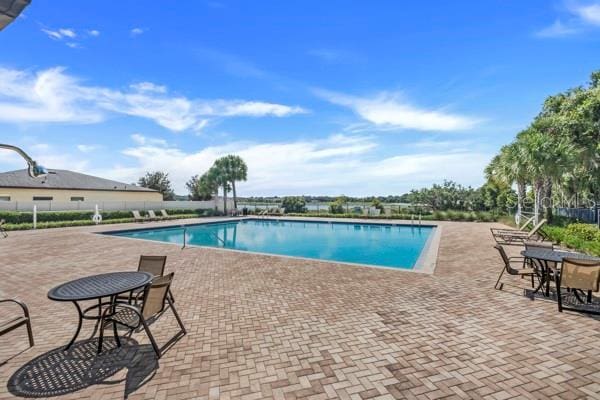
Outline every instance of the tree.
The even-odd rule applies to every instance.
[[[159,171],[154,172],[147,172],[145,176],[139,178],[138,185],[147,188],[153,189],[159,191],[163,196],[163,200],[174,200],[175,195],[168,177],[168,173],[166,173]]]
[[[282,198],[282,208],[284,208],[286,213],[302,213],[306,212],[306,202],[304,197],[300,196],[287,196]]]
[[[502,147],[500,152],[490,163],[486,168],[485,173],[489,183],[491,181],[497,184],[504,184],[510,186],[516,183],[517,189],[517,214],[520,215],[523,209],[526,192],[526,188],[528,179],[527,169],[525,164],[526,160],[522,157],[522,153],[519,148],[518,143],[513,143]]]
[[[211,200],[217,193],[219,188],[218,184],[212,175],[207,172],[201,176],[195,175],[186,183],[186,187],[187,187],[190,194],[190,198],[193,200]]]
[[[216,160],[215,164],[222,173],[224,173],[226,178],[231,186],[233,192],[234,208],[237,208],[237,200],[236,181],[247,181],[247,166],[243,159],[236,155],[227,155]]]
[[[221,187],[223,192],[223,212],[227,215],[227,194],[231,189],[229,175],[226,165],[224,162],[217,160],[211,167],[207,173],[206,182],[217,187]]]

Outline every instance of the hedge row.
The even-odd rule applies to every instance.
[[[57,228],[68,227],[81,226],[96,225],[90,218],[85,220],[59,221],[55,221],[37,222],[37,229]],[[30,221],[25,223],[16,223],[18,224],[8,223],[3,226],[7,231],[24,230],[33,229],[33,225]],[[120,218],[118,219],[105,219],[99,224],[110,224],[129,223],[134,222],[134,218]],[[174,219],[193,218],[198,217],[198,214],[195,213],[191,214],[179,214],[171,216],[169,219]]]
[[[37,213],[37,218],[38,224],[42,222],[80,221],[91,220],[94,213],[93,211],[43,211]],[[11,224],[32,223],[33,219],[33,212],[28,212],[0,211],[0,219],[4,219],[7,224]],[[170,215],[176,216],[183,215],[210,216],[215,215],[215,210],[211,209],[175,209],[166,211]],[[104,220],[115,220],[132,218],[132,211],[102,211],[101,214]],[[140,211],[140,215],[146,215],[146,211]],[[160,216],[160,211],[155,209],[156,214]]]

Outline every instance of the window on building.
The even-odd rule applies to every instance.
[[[11,201],[11,197],[9,196],[0,195],[0,201]]]
[[[84,197],[74,196],[73,196],[69,199],[72,201],[84,201]]]
[[[33,196],[33,201],[52,201],[53,199],[53,197],[51,196]]]

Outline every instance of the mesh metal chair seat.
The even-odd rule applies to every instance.
[[[568,307],[564,307],[562,297],[561,288],[564,287],[573,292],[578,300],[583,303],[592,303],[592,292],[600,292],[600,261],[596,260],[587,260],[564,258],[560,273],[556,275],[557,299],[559,313],[565,310],[584,312],[592,314],[600,315],[600,311],[588,310]],[[586,301],[579,297],[577,291],[587,292]]]
[[[135,305],[123,303],[115,303],[113,307],[109,307],[103,312],[102,323],[99,339],[98,352],[102,352],[102,345],[105,325],[112,324],[114,338],[119,348],[121,345],[117,330],[117,325],[122,325],[129,329],[131,333],[138,328],[143,328],[147,335],[158,358],[160,358],[163,350],[159,348],[152,334],[148,325],[148,321],[157,319],[166,311],[167,305],[174,315],[181,330],[175,334],[163,348],[172,343],[180,337],[186,334],[186,330],[168,294],[175,273],[171,273],[165,276],[156,278],[144,288],[142,303]]]
[[[537,276],[536,270],[532,268],[524,268],[524,257],[508,257],[502,245],[497,245],[493,247],[499,252],[502,259],[504,265],[499,275],[496,283],[494,287],[500,290],[502,289],[503,285],[500,281],[502,277],[505,272],[512,276],[531,277],[531,284],[534,288],[534,277]]]

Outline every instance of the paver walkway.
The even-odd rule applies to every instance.
[[[25,332],[15,331],[0,338],[0,395],[2,399],[25,393],[38,394],[63,391],[65,398],[96,399],[128,398],[135,399],[296,399],[339,399],[529,398],[600,399],[600,320],[583,315],[557,312],[555,302],[529,299],[522,295],[528,281],[507,276],[503,292],[492,289],[501,266],[489,233],[490,224],[444,223],[437,268],[433,275],[199,248],[180,249],[174,245],[95,235],[92,227],[11,233],[8,239],[0,240],[0,297],[19,297],[31,308],[36,346],[27,351]],[[188,333],[157,362],[143,333],[136,333],[121,350],[112,350],[99,358],[94,356],[94,341],[78,343],[76,355],[60,352],[76,328],[75,307],[46,299],[47,290],[61,282],[94,273],[136,269],[139,254],[168,254],[167,272],[175,271],[173,291]],[[151,327],[160,345],[178,329],[169,312]],[[19,380],[29,373],[29,387]],[[91,334],[91,324],[88,320],[83,333]]]

